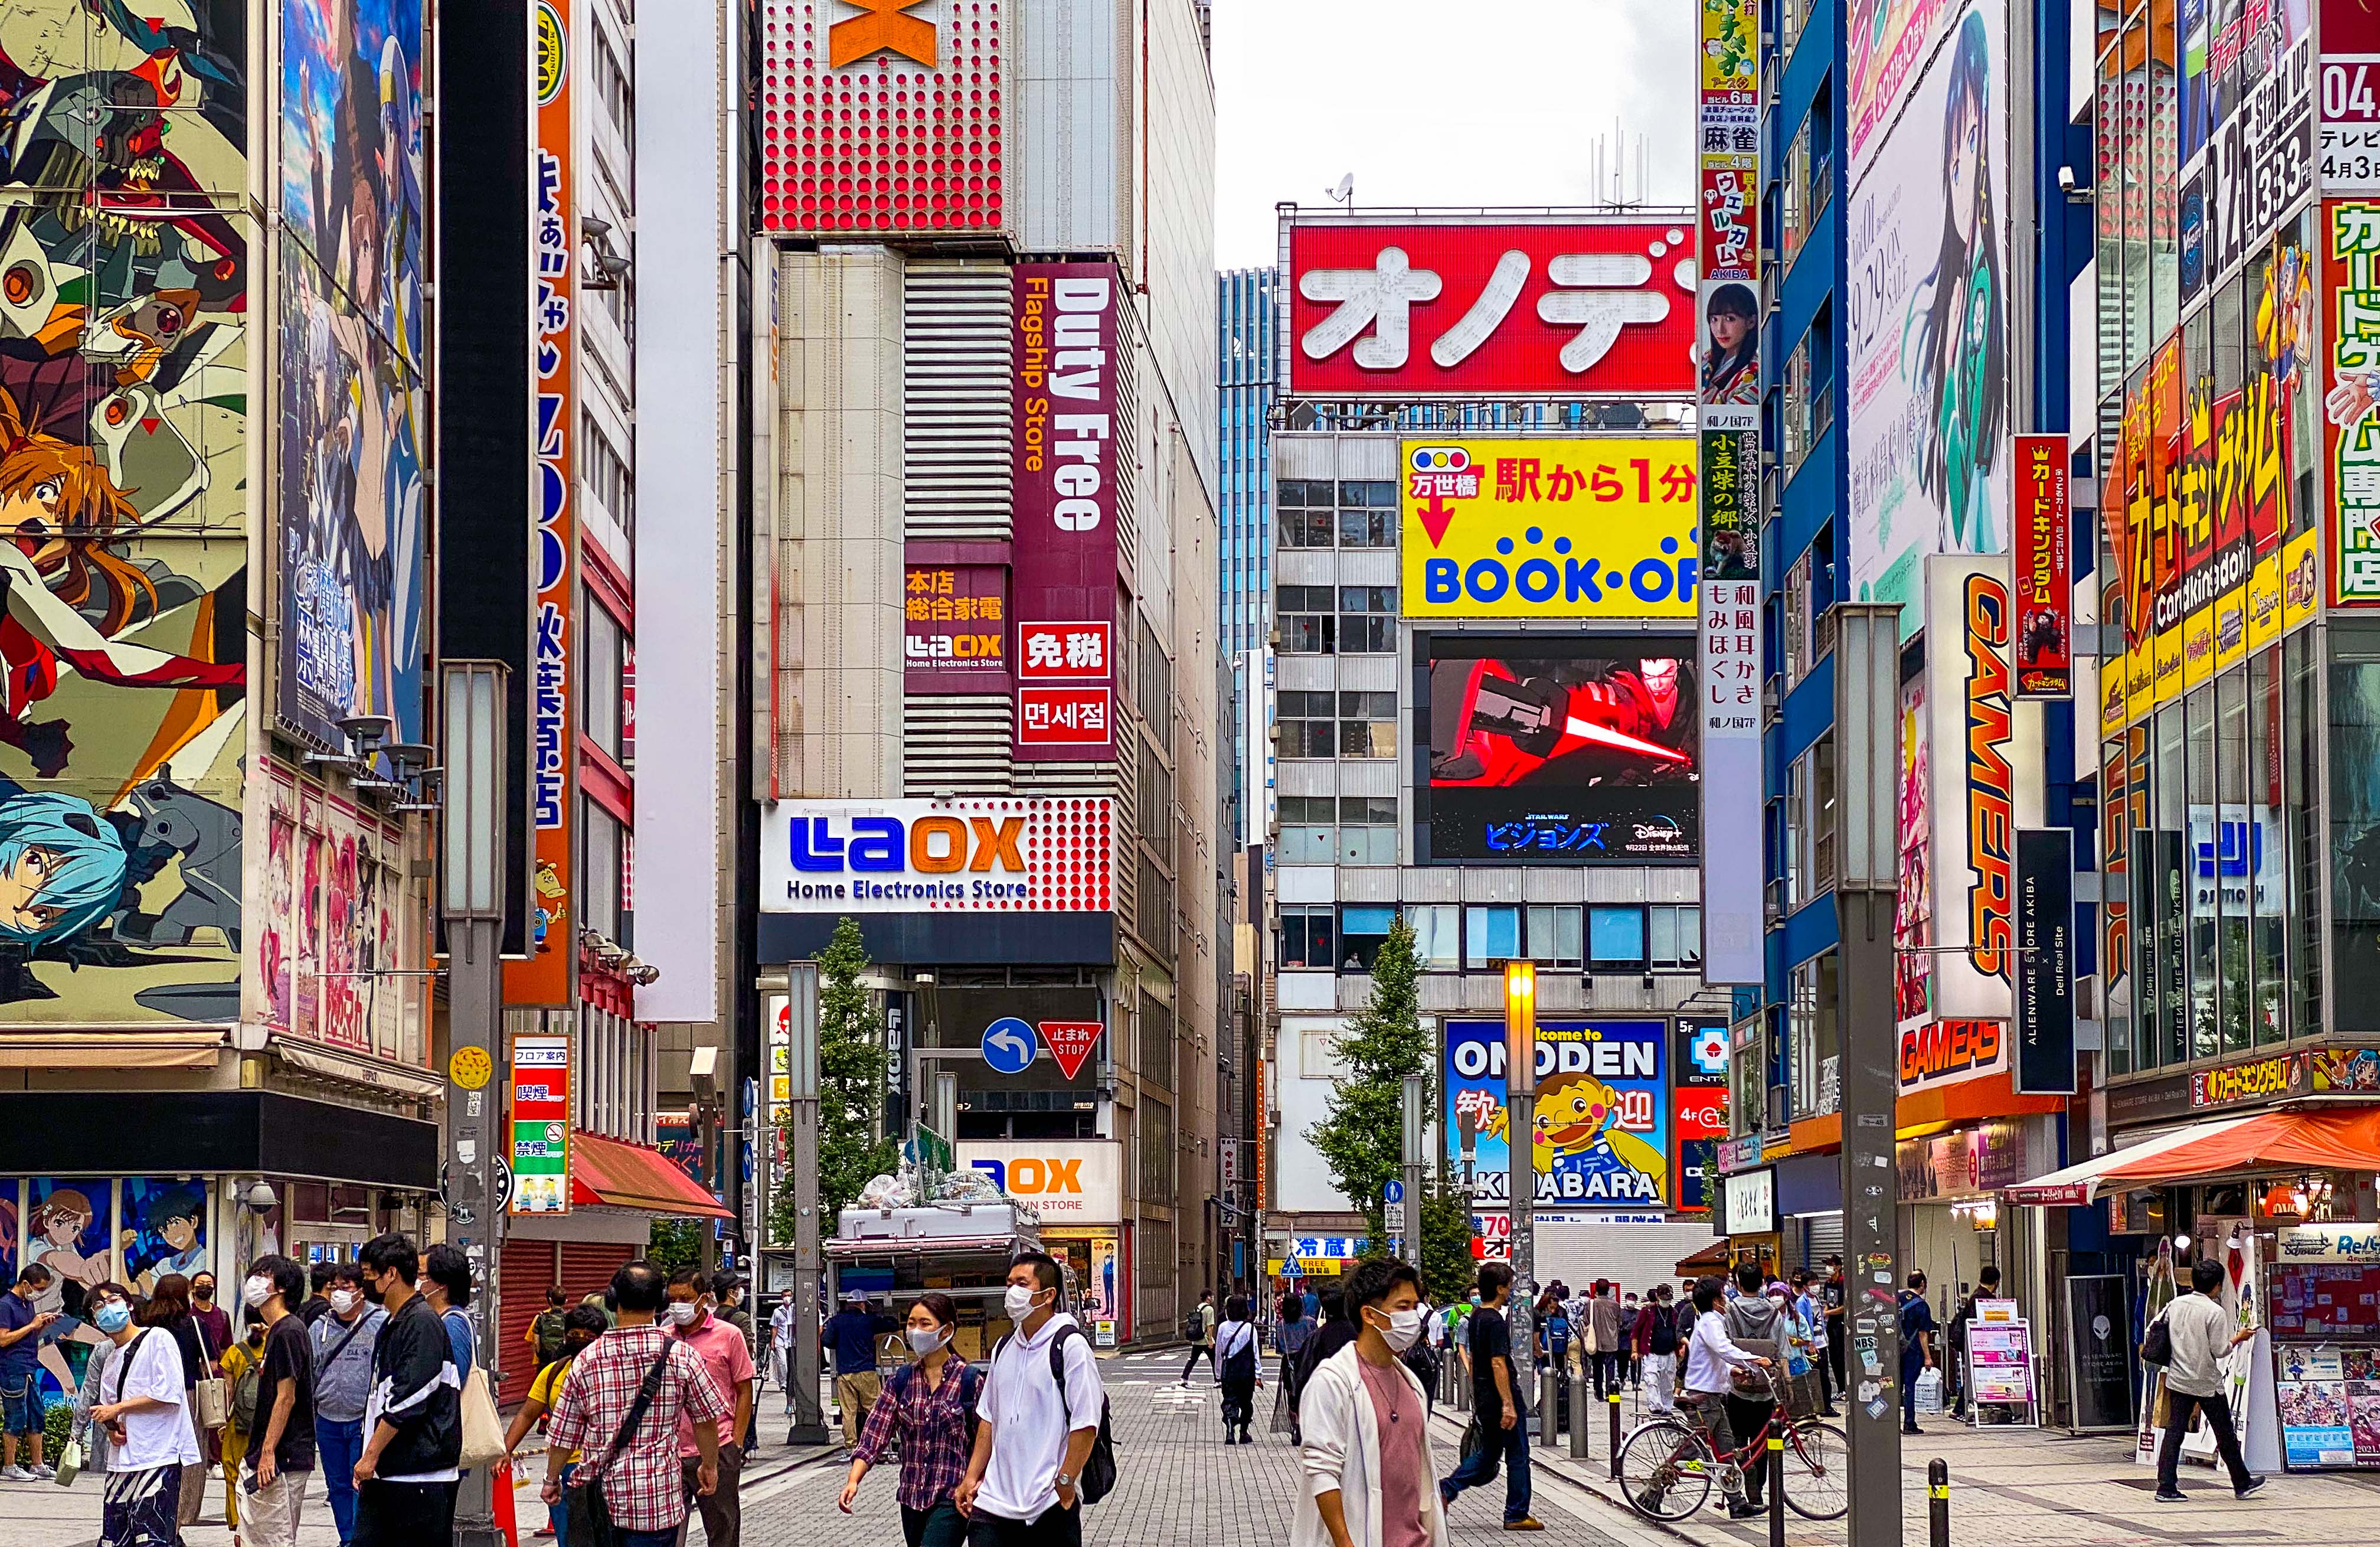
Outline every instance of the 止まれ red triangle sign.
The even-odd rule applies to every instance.
[[[1054,1021],[1038,1023],[1039,1033],[1067,1079],[1074,1079],[1096,1043],[1103,1029],[1102,1023],[1092,1021]]]

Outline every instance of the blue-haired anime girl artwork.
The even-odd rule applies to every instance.
[[[130,868],[130,856],[118,826],[80,798],[55,792],[30,792],[0,779],[0,1002],[53,996],[25,970],[25,961],[46,947],[63,946],[106,919],[121,902]]]
[[[2005,537],[1995,530],[1989,481],[2009,429],[2009,353],[2006,291],[1991,159],[1990,82],[1991,50],[1985,19],[1971,9],[1948,52],[1943,132],[1943,226],[1936,264],[1915,293],[1903,330],[1902,366],[1923,412],[1917,433],[1919,485],[1941,512],[1940,552],[1988,554],[2001,550]]]

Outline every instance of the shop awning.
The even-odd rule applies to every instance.
[[[603,1205],[672,1214],[733,1220],[735,1216],[677,1164],[654,1149],[589,1134],[573,1128],[571,1138],[573,1204]]]
[[[2018,1204],[2072,1206],[2088,1204],[2106,1193],[2173,1185],[2198,1179],[2272,1171],[2380,1170],[2380,1108],[2359,1107],[2266,1112],[2188,1125],[2006,1189],[2004,1197]]]
[[[1722,1237],[1675,1263],[1674,1272],[1677,1276],[1690,1279],[1710,1273],[1725,1273],[1730,1267],[1730,1245],[1727,1238]]]

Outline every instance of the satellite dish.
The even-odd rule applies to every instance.
[[[1334,189],[1329,191],[1328,196],[1335,201],[1348,204],[1352,201],[1353,175],[1350,173],[1342,177]]]

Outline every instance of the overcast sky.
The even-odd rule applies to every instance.
[[[1212,28],[1219,153],[1216,262],[1222,269],[1271,264],[1277,257],[1276,203],[1328,204],[1327,191],[1352,172],[1357,206],[1576,204],[1593,199],[1596,139],[1612,140],[1615,117],[1629,136],[1630,197],[1634,197],[1637,137],[1650,148],[1652,202],[1689,203],[1694,6],[1690,0],[1214,0]]]

